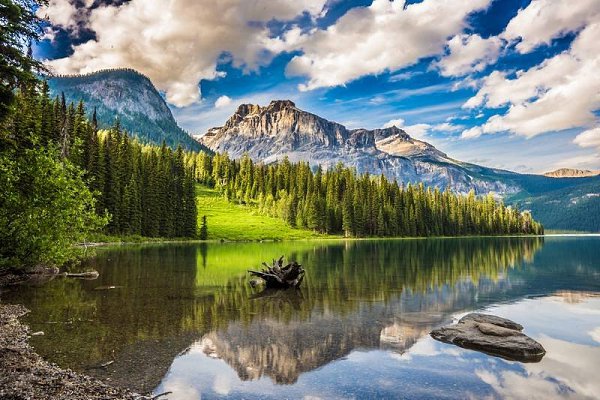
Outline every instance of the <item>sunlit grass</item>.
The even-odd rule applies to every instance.
[[[259,214],[257,210],[250,206],[240,205],[229,202],[225,197],[221,196],[217,190],[197,185],[197,199],[199,227],[203,216],[207,216],[208,236],[209,240],[253,241],[258,240],[293,240],[329,237],[307,230],[292,228],[280,219]]]

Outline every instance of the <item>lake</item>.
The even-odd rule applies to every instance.
[[[97,280],[57,278],[43,285],[22,287],[1,293],[2,302],[22,303],[33,311],[24,319],[34,331],[45,331],[45,335],[30,338],[37,351],[52,362],[140,392],[169,393],[168,399],[232,398],[293,399],[403,398],[418,399],[506,398],[519,399],[599,399],[600,393],[600,237],[548,237],[324,241],[142,245],[97,249],[97,256],[84,263],[101,273]],[[522,323],[525,333],[542,343],[548,352],[540,363],[518,363],[438,342],[429,337],[431,329],[453,322],[472,310],[492,313]],[[249,286],[246,271],[281,255],[304,264],[307,274],[300,291],[263,292]],[[115,361],[104,369],[100,365],[109,361]]]

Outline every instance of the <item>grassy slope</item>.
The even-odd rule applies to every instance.
[[[198,185],[197,190],[197,198],[199,226],[202,216],[207,215],[208,235],[208,240],[219,240],[219,239],[240,241],[245,240],[285,240],[317,238],[326,236],[317,234],[312,231],[292,228],[279,219],[258,214],[253,208],[246,206],[233,204],[219,194],[217,190]]]

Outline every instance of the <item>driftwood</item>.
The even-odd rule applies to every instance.
[[[277,260],[273,260],[272,266],[270,266],[266,263],[263,262],[264,269],[257,271],[250,270],[248,271],[252,276],[260,278],[264,281],[267,288],[279,289],[292,288],[298,288],[304,278],[305,271],[300,264],[294,261],[283,266],[283,255]],[[256,281],[252,279],[251,285],[255,285]]]

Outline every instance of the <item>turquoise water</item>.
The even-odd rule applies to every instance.
[[[87,265],[101,272],[98,280],[56,279],[38,287],[26,287],[0,294],[3,302],[21,302],[33,310],[26,322],[46,334],[31,341],[43,356],[64,366],[140,391],[169,392],[168,399],[249,398],[337,399],[356,398],[514,398],[518,399],[599,398],[600,388],[597,372],[600,367],[600,237],[551,237],[543,238],[487,238],[294,242],[278,243],[159,245],[102,249]],[[548,352],[540,363],[517,363],[434,341],[428,334],[433,328],[453,322],[470,311],[488,312],[521,322],[526,333],[542,343]],[[282,254],[303,264],[308,275],[300,291],[264,292],[249,287],[245,271]],[[115,362],[106,368],[96,368],[107,360]]]

